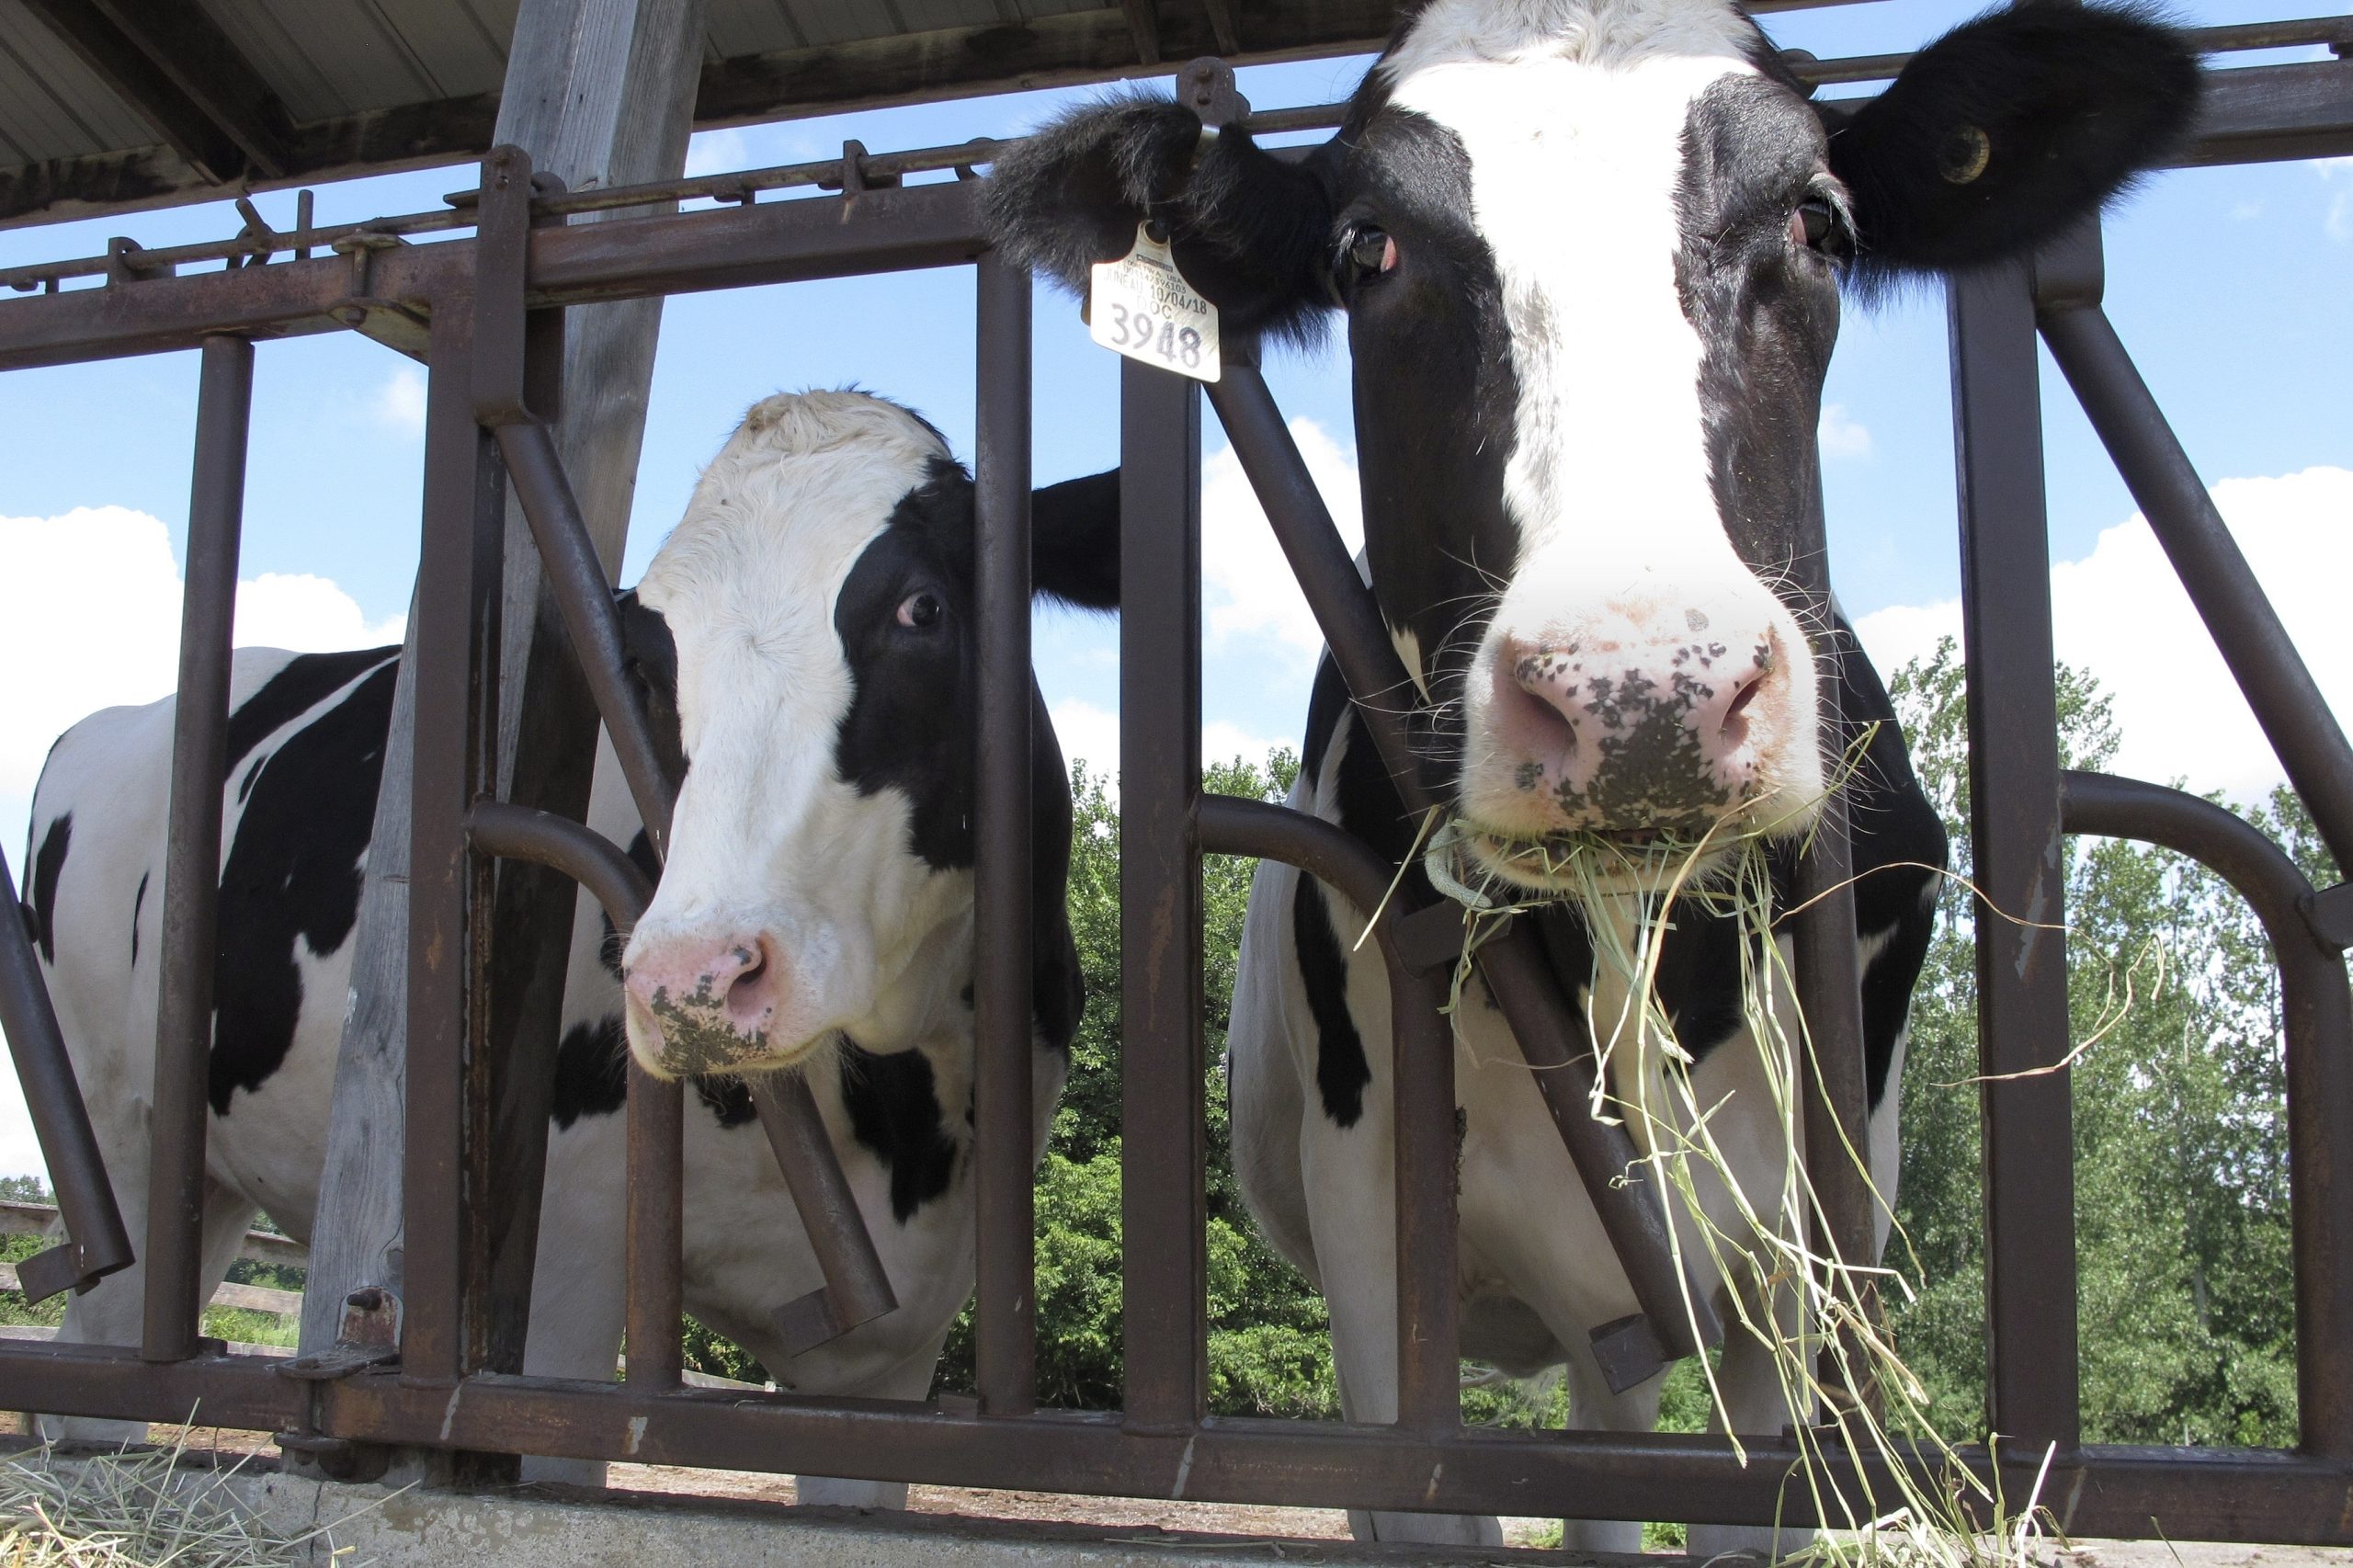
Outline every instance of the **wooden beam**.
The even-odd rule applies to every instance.
[[[1220,55],[1229,57],[1242,53],[1239,28],[1230,0],[1201,0],[1204,15]]]
[[[88,0],[24,0],[25,9],[65,45],[119,97],[153,126],[165,143],[204,179],[218,185],[233,181],[244,172],[247,160],[232,137],[213,121],[129,35]]]
[[[1163,57],[1155,0],[1122,0],[1122,7],[1138,60],[1145,65],[1157,65]]]

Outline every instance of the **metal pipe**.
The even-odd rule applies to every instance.
[[[1120,849],[1122,1233],[1135,1241],[1123,1250],[1124,1412],[1131,1430],[1190,1430],[1204,1415],[1206,1397],[1206,1241],[1201,883],[1195,806],[1200,787],[1199,383],[1121,359],[1120,582],[1151,589],[1126,594],[1120,619]]]
[[[975,965],[976,1371],[983,1408],[992,1414],[1020,1415],[1035,1408],[1034,1182],[1036,1139],[1032,1083],[1034,1046],[1031,775],[1030,528],[1031,290],[1029,274],[991,253],[977,264],[975,568],[979,706],[974,741]]]
[[[824,1287],[776,1311],[773,1323],[789,1356],[795,1356],[896,1309],[895,1293],[868,1233],[812,1092],[800,1070],[746,1075],[744,1080],[818,1262]]]
[[[2157,843],[2191,858],[2222,876],[2251,905],[2270,941],[2279,965],[2288,1083],[2291,1224],[2294,1242],[2299,1412],[2303,1451],[2342,1460],[2353,1457],[2353,1223],[2348,1223],[2347,1181],[2339,1176],[2343,1152],[2353,1148],[2353,1006],[2344,955],[2315,940],[2302,914],[2312,885],[2283,851],[2252,824],[2222,807],[2177,790],[2113,776],[2076,771],[2063,775],[2065,831]]]
[[[665,858],[676,790],[663,769],[660,751],[642,700],[627,677],[625,644],[610,583],[596,551],[548,426],[533,420],[500,425],[494,433],[541,558],[549,591],[560,611],[626,780],[656,854]]]
[[[24,1260],[17,1268],[28,1302],[40,1301],[68,1289],[85,1290],[135,1260],[68,1052],[24,922],[11,916],[20,904],[4,852],[0,852],[0,1034],[5,1032],[28,1112],[69,1238]]]
[[[683,1084],[648,1075],[632,1059],[628,1065],[626,1183],[627,1378],[633,1388],[675,1389],[682,1382]],[[593,896],[624,937],[642,917],[654,887],[621,849],[596,831],[551,813],[504,801],[478,801],[468,813],[468,830],[478,853],[543,864],[574,880]]]
[[[1601,1325],[1595,1346],[1615,1387],[1627,1388],[1654,1373],[1665,1358],[1679,1358],[1718,1342],[1722,1333],[1711,1301],[1686,1289],[1673,1255],[1662,1200],[1625,1176],[1641,1159],[1625,1127],[1599,1122],[1590,1112],[1595,1065],[1581,1021],[1565,1002],[1530,934],[1517,920],[1488,937],[1477,951],[1478,967],[1502,1009],[1636,1296],[1643,1323]],[[1234,345],[1225,356],[1223,374],[1209,394],[1325,637],[1325,641],[1408,812],[1420,813],[1442,805],[1441,796],[1420,774],[1405,713],[1415,692],[1392,643],[1379,608],[1351,560],[1262,376],[1245,347]]]
[[[2079,1442],[2077,1305],[2067,985],[2055,681],[2033,303],[2024,270],[2012,267],[1957,276],[1948,286],[1963,574],[1962,585],[1976,908],[1978,1015],[1984,1142],[1987,1305],[1991,1427],[2037,1455],[2052,1444],[2068,1462]]]
[[[2206,488],[2103,311],[2092,303],[2043,311],[2040,324],[2044,339],[2158,540],[2337,864],[2353,869],[2353,748]]]
[[[142,1355],[149,1361],[179,1360],[198,1351],[202,1304],[202,1233],[224,770],[234,608],[252,392],[253,346],[242,338],[216,335],[203,346],[188,540],[161,931],[159,994],[153,1099]]]
[[[1410,1430],[1443,1430],[1460,1425],[1459,1247],[1457,1233],[1457,1136],[1453,1038],[1443,1014],[1448,990],[1436,975],[1414,973],[1398,949],[1394,905],[1372,925],[1387,968],[1392,1024],[1393,1201],[1396,1250],[1398,1423]],[[1382,908],[1392,874],[1363,842],[1334,824],[1285,807],[1246,799],[1204,793],[1198,802],[1199,835],[1203,852],[1247,855],[1289,863],[1327,883],[1368,916]]]
[[[404,1375],[444,1385],[476,1368],[487,1332],[473,1311],[487,1267],[483,1239],[469,1218],[469,1165],[478,1157],[481,1131],[469,1119],[485,1108],[467,1078],[482,1053],[473,1049],[472,994],[487,858],[471,855],[464,824],[469,803],[493,792],[506,484],[494,445],[474,419],[472,399],[473,312],[464,298],[452,298],[434,312],[426,401],[424,516],[415,600],[415,663],[408,676],[415,695],[409,869],[407,1058],[403,1209],[404,1290],[401,1346]]]

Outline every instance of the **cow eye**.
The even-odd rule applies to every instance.
[[[1379,228],[1368,225],[1354,230],[1343,244],[1343,262],[1353,282],[1392,271],[1398,263],[1398,248],[1393,237]]]
[[[896,622],[903,627],[918,630],[927,630],[938,624],[944,613],[944,606],[937,595],[929,591],[919,591],[904,599],[896,610]]]
[[[1790,235],[1792,244],[1799,244],[1836,259],[1845,260],[1852,255],[1852,238],[1840,210],[1827,197],[1817,194],[1804,199],[1790,216]]]

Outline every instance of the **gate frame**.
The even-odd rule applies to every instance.
[[[1122,893],[1125,1151],[1128,1408],[1106,1414],[1036,1410],[1028,1293],[1030,1212],[1026,1028],[1006,987],[1027,983],[1014,922],[992,902],[980,952],[980,1410],[682,1390],[664,1356],[620,1385],[528,1379],[496,1364],[490,1207],[461,1200],[489,1169],[484,974],[494,853],[597,870],[595,835],[546,818],[536,840],[490,798],[505,480],[544,499],[561,492],[529,416],[535,316],[591,301],[977,262],[983,714],[1027,713],[1028,287],[985,251],[967,182],[895,188],[898,174],[988,162],[997,144],[977,144],[581,194],[531,197],[527,161],[494,152],[476,201],[449,212],[148,253],[119,241],[105,257],[0,274],[44,297],[0,305],[0,369],[202,346],[198,513],[233,579],[238,505],[223,464],[242,461],[252,339],[355,325],[423,354],[430,369],[413,790],[407,1296],[399,1361],[297,1378],[198,1338],[193,1291],[151,1291],[142,1348],[0,1344],[0,1400],[21,1408],[138,1420],[206,1419],[335,1442],[789,1471],[973,1485],[1407,1510],[1811,1522],[1794,1439],[1751,1440],[1745,1467],[1717,1438],[1464,1429],[1456,1408],[1452,1210],[1452,1060],[1430,976],[1449,955],[1390,912],[1378,924],[1398,1007],[1400,1422],[1386,1427],[1207,1416],[1202,1214],[1199,855],[1224,851],[1290,860],[1373,908],[1391,871],[1339,830],[1281,808],[1203,795],[1199,773],[1199,388],[1122,361],[1122,577],[1177,586],[1122,610]],[[2332,849],[2353,853],[2353,757],[2098,308],[2096,232],[1950,286],[1978,858],[1985,897],[2006,908],[2057,866],[2062,830],[2160,841],[2216,868],[2256,904],[2281,967],[2289,1074],[2302,1444],[2295,1451],[2080,1445],[2074,1393],[2074,1251],[2064,1071],[1986,1087],[1989,1350],[1997,1450],[1964,1449],[1965,1461],[2022,1497],[2052,1449],[2048,1497],[2071,1534],[2136,1534],[2154,1513],[2177,1537],[2353,1543],[2353,1252],[2332,1156],[2353,1150],[2353,1007],[2346,989],[2347,888],[2316,892],[2274,844],[2203,801],[2152,785],[2056,770],[2055,727],[2014,746],[2019,718],[2054,713],[2034,338],[2048,340],[2188,585]],[[1210,393],[1359,697],[1396,682],[1360,632],[1369,606],[1273,404],[1246,351]],[[2196,161],[2260,161],[2353,148],[2353,63],[2223,72]],[[1980,920],[1981,1045],[1989,1072],[2052,1067],[2066,1051],[2063,942]],[[675,1095],[631,1096],[631,1323],[676,1325],[678,1220]],[[207,684],[228,631],[222,606],[200,605],[193,542],[184,660],[199,660],[176,745],[174,798],[218,801],[224,706]],[[1028,818],[1027,781],[983,767],[976,827],[986,897],[1019,908],[1029,890],[998,835]],[[157,1160],[150,1278],[169,1275],[205,1133],[202,1094],[175,1113],[192,1130],[196,1162]],[[176,1025],[157,1069],[201,1085],[203,964],[181,964],[162,1005]],[[61,1045],[26,1085],[44,1133],[82,1110]],[[568,213],[696,196],[735,199],[728,209],[564,227]],[[66,1211],[103,1215],[111,1197],[67,1151],[52,1166]],[[0,986],[20,1006],[33,968],[18,924],[0,920]],[[1827,964],[1805,986],[1826,1020],[1853,1009],[1852,974]],[[559,592],[565,526],[557,504],[531,519]],[[757,192],[831,176],[840,196],[762,205]],[[197,954],[211,898],[199,882],[174,931]],[[475,238],[413,247],[400,236],[475,222]],[[1328,124],[1310,109],[1245,120],[1253,131]],[[1832,1478],[1878,1477],[1881,1460],[1837,1457]],[[106,288],[63,291],[63,279],[103,268]],[[176,264],[211,258],[228,270],[172,278]],[[1511,992],[1507,946],[1489,983]]]

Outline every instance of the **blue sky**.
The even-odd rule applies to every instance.
[[[2353,696],[2353,641],[2336,634],[2334,593],[2353,547],[2353,160],[2163,174],[2114,212],[2108,229],[2110,314],[2202,472],[2220,493],[2328,688]],[[176,563],[186,517],[197,367],[186,353],[0,375],[0,422],[13,437],[0,476],[0,572],[12,608],[0,621],[0,653],[39,674],[0,704],[0,838],[17,859],[28,789],[51,733],[93,706],[156,697],[170,686]],[[383,636],[407,607],[418,518],[422,382],[415,366],[363,338],[338,335],[263,346],[259,356],[244,556],[240,639],[319,646]],[[775,390],[855,382],[919,406],[969,458],[973,405],[970,270],[676,297],[666,306],[624,580],[632,580],[681,510],[699,470],[748,403]],[[1825,469],[1836,584],[1882,659],[1901,658],[1956,624],[1956,533],[1942,296],[1930,287],[1867,312],[1850,309],[1825,395]],[[2247,792],[2277,772],[2251,727],[2179,722],[2234,702],[2096,441],[2046,360],[2045,414],[2063,657],[2093,665],[2120,692],[2132,770]],[[1209,418],[1206,714],[1213,755],[1296,741],[1313,652],[1303,611],[1265,568],[1274,558]],[[703,173],[826,156],[850,137],[879,152],[1019,132],[1078,94],[1047,92],[709,133],[697,139],[691,169]],[[1117,360],[1088,342],[1072,301],[1040,290],[1036,330],[1036,474],[1041,483],[1115,462]],[[1108,762],[1117,687],[1116,634],[1108,621],[1055,613],[1039,626],[1039,671],[1070,751]],[[1337,513],[1354,514],[1345,355],[1279,358],[1267,373]],[[1914,48],[1975,8],[1935,0],[1882,0],[1767,18],[1779,41],[1828,56]],[[234,211],[218,204],[0,234],[0,265],[98,252],[113,233],[161,245],[233,233]],[[472,179],[459,166],[319,188],[323,221],[428,209]],[[1343,97],[1364,62],[1330,60],[1245,71],[1243,90],[1262,108]],[[2283,7],[2244,0],[2202,0],[2174,10],[2198,24],[2256,21]],[[290,227],[293,197],[257,198],[267,218]],[[2313,49],[2242,59],[2319,58]]]

